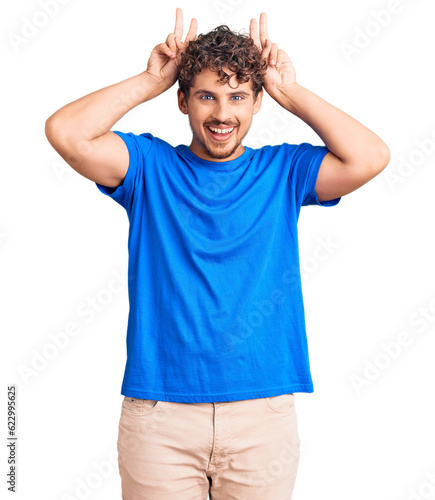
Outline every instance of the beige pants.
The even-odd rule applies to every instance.
[[[181,403],[124,397],[119,424],[118,447],[119,470],[122,482],[122,500],[206,500],[209,494],[210,500],[291,500],[299,462],[300,447],[294,393],[271,397],[227,402],[205,403]]]

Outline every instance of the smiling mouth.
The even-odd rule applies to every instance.
[[[206,126],[207,129],[209,134],[214,140],[219,141],[224,141],[230,138],[234,132],[234,131],[237,127],[215,128],[217,127]]]

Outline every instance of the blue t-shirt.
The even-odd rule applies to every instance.
[[[232,161],[214,162],[199,158],[185,145],[173,146],[148,132],[138,135],[113,131],[124,140],[129,152],[129,167],[122,185],[114,189],[96,183],[99,190],[112,198],[126,210],[129,221],[128,249],[129,253],[128,276],[129,311],[126,342],[127,357],[121,395],[138,398],[179,402],[218,402],[260,398],[295,392],[313,392],[308,352],[299,262],[297,223],[301,205],[335,206],[341,198],[320,202],[314,190],[320,164],[329,150],[324,146],[282,144],[255,149],[244,146],[244,152]]]

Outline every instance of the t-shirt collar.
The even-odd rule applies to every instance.
[[[183,155],[196,164],[206,167],[210,169],[219,170],[232,170],[238,167],[244,162],[251,157],[253,149],[244,145],[244,152],[238,157],[232,160],[226,161],[216,161],[206,160],[199,157],[192,152],[187,145],[180,145],[176,147],[178,148]]]

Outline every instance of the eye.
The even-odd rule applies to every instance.
[[[243,100],[243,97],[239,95],[237,96],[233,96],[233,98],[239,100]]]
[[[209,100],[204,98],[214,98],[210,95],[206,94],[202,95],[199,97],[202,99]]]

